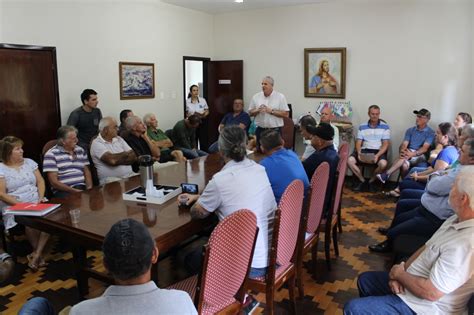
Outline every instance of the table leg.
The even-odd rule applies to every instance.
[[[79,294],[79,298],[81,301],[85,299],[85,296],[89,293],[88,280],[88,276],[85,270],[87,267],[87,251],[84,247],[80,246],[74,246],[73,251],[73,259],[75,267],[75,272]]]

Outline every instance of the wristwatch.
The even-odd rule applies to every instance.
[[[271,112],[271,114],[274,114],[274,109],[272,109]]]

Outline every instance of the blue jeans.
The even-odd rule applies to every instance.
[[[183,153],[184,156],[188,159],[192,159],[208,155],[208,153],[201,150],[196,149],[192,150],[194,149],[179,148]]]
[[[267,272],[267,267],[259,268],[255,268],[251,267],[250,269],[249,276],[247,277],[251,278],[255,278],[263,276],[265,276]]]
[[[344,305],[344,315],[363,314],[388,314],[415,314],[398,296],[392,293],[388,284],[389,280],[388,272],[365,272],[360,275],[358,279],[358,286],[360,298],[354,299]]]
[[[406,190],[407,189],[415,189],[424,190],[426,186],[426,182],[420,182],[408,177],[407,177],[401,181],[399,185],[399,190],[402,191]]]
[[[421,199],[402,199],[397,202],[394,217],[395,218],[399,215],[406,212],[410,211],[420,206],[421,204]]]
[[[42,297],[34,297],[25,303],[18,313],[20,315],[54,315],[56,314],[50,302],[46,299]]]
[[[422,206],[420,206],[412,210],[402,213],[396,216],[393,220],[390,228],[387,233],[387,238],[389,241],[393,241],[399,236],[403,234],[422,236],[430,237],[437,231],[444,221],[438,218],[427,210]]]
[[[420,199],[421,201],[421,197],[425,191],[424,189],[404,189],[400,194],[399,200],[408,199]]]

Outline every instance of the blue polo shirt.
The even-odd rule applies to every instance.
[[[261,160],[260,163],[265,169],[270,182],[277,204],[279,202],[284,191],[293,180],[298,179],[302,180],[305,190],[305,195],[310,185],[304,168],[298,157],[293,151],[282,148],[271,155]]]
[[[433,143],[435,136],[435,132],[428,126],[420,130],[415,126],[406,130],[404,140],[409,142],[408,149],[415,151],[422,147],[425,142],[430,145]]]
[[[250,117],[248,113],[244,111],[243,111],[236,116],[232,115],[235,113],[231,112],[226,114],[223,118],[221,122],[224,126],[233,125],[238,125],[241,123],[245,125],[246,126],[245,130],[247,131],[249,127],[251,122]]]
[[[324,148],[320,150],[315,152],[303,161],[303,166],[309,179],[311,179],[315,171],[320,164],[324,162],[328,162],[330,167],[330,172],[329,177],[328,188],[326,191],[324,211],[326,212],[330,209],[334,180],[339,160],[339,157],[337,152],[332,145]],[[345,176],[345,174],[341,174],[341,176]]]

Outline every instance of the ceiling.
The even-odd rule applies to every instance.
[[[216,14],[229,12],[251,10],[276,7],[318,3],[323,3],[337,0],[246,0],[242,3],[235,3],[234,0],[162,0],[162,2],[178,6],[201,11],[212,14]]]

